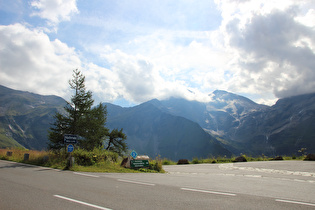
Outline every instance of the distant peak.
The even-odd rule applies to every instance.
[[[218,95],[222,95],[231,94],[233,93],[230,93],[224,90],[216,90],[212,93],[217,96]]]

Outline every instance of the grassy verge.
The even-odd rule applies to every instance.
[[[117,155],[119,154],[96,148],[92,151],[88,151],[77,149],[71,154],[75,160],[75,164],[69,169],[69,154],[62,151],[57,153],[49,151],[40,151],[21,149],[15,148],[17,149],[0,149],[0,159],[29,164],[59,169],[66,170],[79,171],[90,172],[125,173],[131,173],[150,172],[148,173],[157,172],[165,172],[162,168],[162,162],[158,160],[151,160],[149,168],[143,169],[130,169],[119,166],[123,158]],[[25,161],[24,156],[26,153],[29,154],[29,159]],[[11,152],[11,155],[7,153],[8,151]]]
[[[235,162],[236,157],[226,158],[228,157],[214,157],[205,159],[193,158],[190,162],[189,160],[189,164],[193,164],[212,163],[212,164],[219,163],[230,163]],[[247,162],[260,161],[271,161],[275,160],[276,157],[270,157],[264,156],[254,157],[243,155],[242,155],[246,160]],[[283,160],[304,160],[305,158],[305,156],[304,155],[300,156],[297,157],[293,155],[294,156],[282,156]],[[178,163],[168,159],[163,159],[162,162],[163,165],[175,165]]]

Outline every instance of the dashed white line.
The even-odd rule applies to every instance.
[[[117,179],[117,181],[130,183],[144,185],[151,186],[155,186],[155,184],[149,183],[140,182],[136,181],[129,180]]]
[[[288,203],[297,204],[311,206],[315,206],[315,204],[311,203],[301,202],[297,201],[285,200],[279,199],[277,199],[274,201]]]
[[[236,194],[223,192],[210,191],[206,190],[195,189],[187,188],[181,188],[181,190],[183,190],[197,192],[207,193],[221,195],[232,196],[236,196]]]
[[[85,176],[92,177],[99,178],[99,176],[88,174],[81,173],[75,172],[73,173],[75,174]]]
[[[91,207],[98,209],[105,210],[111,210],[111,209],[96,205],[88,203],[81,201],[66,197],[59,195],[54,195],[54,197],[55,197],[69,201],[83,205]]]

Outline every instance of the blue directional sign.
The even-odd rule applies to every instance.
[[[73,152],[74,148],[75,147],[71,144],[70,143],[67,147],[67,152],[69,152],[69,153]]]
[[[137,152],[133,150],[130,154],[133,159],[134,157],[134,159],[138,156]]]

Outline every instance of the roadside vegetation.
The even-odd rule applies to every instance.
[[[56,112],[54,116],[55,120],[48,133],[48,151],[41,151],[27,150],[22,148],[10,149],[0,149],[0,159],[54,168],[58,169],[78,171],[95,172],[135,173],[138,172],[163,172],[162,163],[159,159],[149,161],[149,167],[131,169],[120,166],[122,161],[128,152],[127,143],[126,144],[127,136],[123,133],[123,129],[116,128],[111,131],[106,127],[107,113],[107,107],[101,104],[93,107],[94,102],[91,91],[87,91],[85,85],[85,76],[77,69],[73,71],[73,78],[68,81],[73,94],[70,100],[64,108],[64,112]],[[67,152],[66,149],[70,142],[65,142],[65,136],[70,136],[75,139],[72,144],[72,151]]]
[[[238,157],[242,157],[243,161],[238,161],[237,157],[230,157],[232,158],[224,157],[215,157],[204,159],[200,159],[196,157],[189,161],[185,159],[183,159],[177,162],[165,158],[162,160],[162,164],[165,165],[188,164],[196,164],[209,163],[213,164],[218,163],[225,163],[242,162],[261,161],[267,161],[286,160],[305,160],[306,156],[307,155],[295,156],[296,155],[288,156],[287,156],[268,157],[264,155],[258,157],[254,157],[243,155],[242,155]]]
[[[148,168],[139,168],[131,169],[123,167],[120,165],[123,159],[117,153],[110,151],[105,150],[101,148],[97,148],[92,151],[88,151],[80,149],[77,149],[71,154],[74,159],[74,163],[72,167],[69,167],[69,154],[64,151],[57,152],[49,151],[43,151],[29,150],[18,148],[13,149],[0,149],[0,159],[5,160],[34,165],[64,170],[91,172],[118,173],[138,173],[143,172],[158,173],[163,173],[164,171],[162,168],[162,161],[157,159],[155,160],[150,160],[149,163],[150,163]],[[25,159],[25,154],[28,154],[28,159]]]

